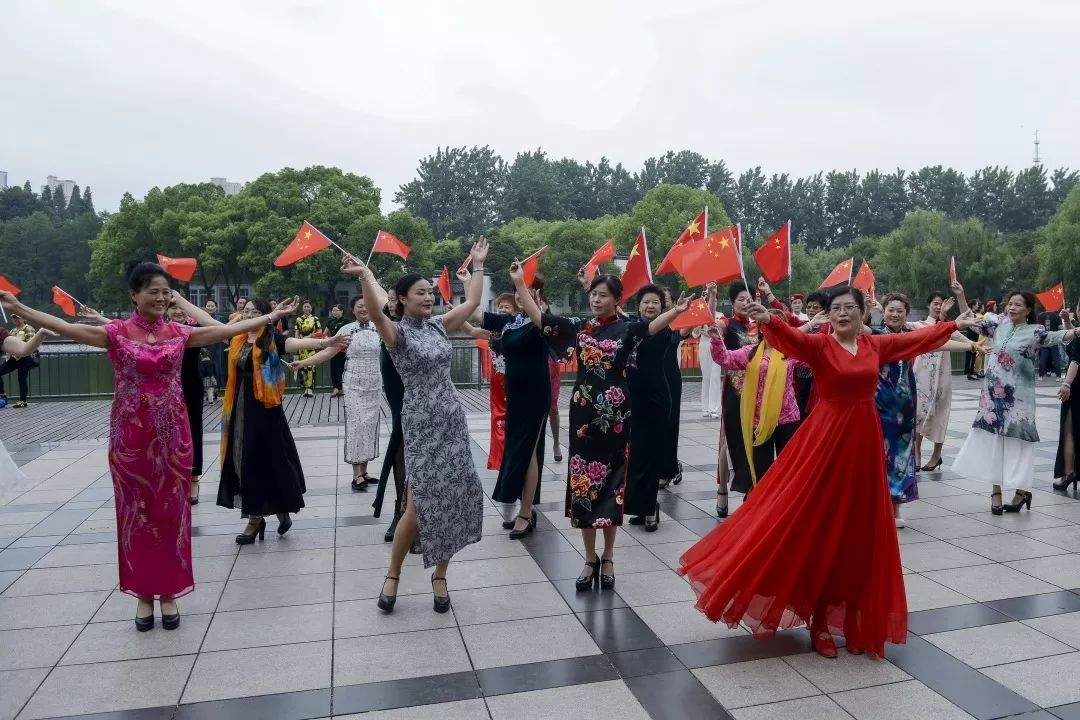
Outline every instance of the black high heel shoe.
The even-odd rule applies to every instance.
[[[1018,490],[1015,492],[1019,497],[1019,501],[1004,505],[1004,511],[1006,512],[1013,513],[1018,512],[1026,506],[1029,511],[1031,509],[1032,493],[1026,491]]]
[[[198,490],[199,480],[193,480],[190,482],[191,486],[197,486],[192,489],[195,489],[195,496],[189,496],[189,504],[193,506],[199,504],[199,494]]]
[[[392,542],[394,538],[394,534],[397,526],[403,514],[395,513],[392,521],[384,536],[384,542]]]
[[[439,577],[434,574],[431,577],[433,593],[433,608],[436,613],[444,613],[448,612],[451,606],[451,602],[448,593],[448,587],[445,577]],[[435,593],[435,583],[438,579],[444,582],[444,587],[447,591],[447,596],[440,596]]]
[[[678,472],[672,480],[673,485],[680,485],[683,479],[683,465],[680,460],[677,464],[678,468]]]
[[[166,630],[174,630],[178,628],[180,624],[180,615],[177,607],[177,611],[171,614],[165,614],[163,610],[161,615],[162,627]],[[173,602],[173,603],[175,607],[175,602]]]
[[[536,525],[536,512],[534,508],[530,517],[526,518],[525,516],[519,515],[518,518],[528,520],[526,527],[520,530],[512,529],[509,535],[509,539],[514,540],[523,539],[534,532]]]
[[[1077,485],[1080,481],[1080,477],[1074,472],[1064,476],[1060,481],[1053,482],[1053,486],[1054,490],[1063,491],[1067,492],[1070,485],[1072,485],[1074,490],[1076,490]]]
[[[378,608],[387,614],[392,613],[396,602],[397,594],[389,595],[383,590],[381,590],[377,604]],[[399,577],[386,575],[384,578],[384,583],[383,587],[385,588],[385,581],[390,580],[399,581]]]
[[[939,458],[935,464],[931,465],[926,465],[918,469],[924,472],[933,472],[939,469],[943,463],[943,459]]]
[[[601,589],[606,590],[612,590],[615,586],[615,577],[612,573],[611,575],[600,572],[599,575],[599,581]],[[613,559],[602,559],[600,565],[601,569],[604,564],[609,564],[614,567]]]
[[[283,536],[291,529],[293,522],[288,513],[285,513],[284,519],[280,521],[277,529],[277,533],[279,536]]]
[[[370,479],[367,475],[363,475],[358,483],[356,477],[351,481],[350,485],[353,492],[367,492],[368,483]]]
[[[155,622],[155,617],[153,613],[153,607],[151,602],[151,613],[149,616],[141,617],[137,615],[134,619],[135,625],[138,632],[146,632],[154,628]]]
[[[257,537],[260,541],[264,540],[266,525],[265,518],[260,518],[260,523],[252,534],[242,533],[237,535],[235,539],[238,545],[245,545],[254,544]]]
[[[717,498],[716,513],[718,518],[723,519],[729,517],[728,497],[728,493],[726,490],[723,492],[717,492]],[[720,498],[724,499],[722,505]]]
[[[599,584],[600,570],[600,562],[598,557],[593,560],[584,563],[593,570],[586,575],[579,576],[575,582],[576,591],[586,591],[591,589],[595,583]]]
[[[1003,505],[1001,504],[1002,492],[993,492],[991,495],[991,511],[993,515],[998,516],[1002,515],[1004,511]],[[997,497],[999,501],[994,504],[994,498]]]
[[[657,505],[653,513],[645,517],[644,522],[644,528],[646,532],[655,532],[658,528],[660,521],[660,515],[659,506]]]

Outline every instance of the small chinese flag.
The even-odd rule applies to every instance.
[[[53,302],[63,309],[66,314],[70,316],[76,316],[76,302],[74,298],[57,286],[52,286],[52,298]]]
[[[274,261],[274,265],[278,267],[288,266],[313,254],[323,249],[329,248],[333,244],[328,237],[308,222],[304,221],[296,236]]]
[[[819,289],[850,283],[852,275],[853,257],[838,264],[820,284]]]
[[[1044,292],[1035,294],[1037,299],[1047,312],[1056,312],[1062,309],[1064,305],[1064,294],[1063,283],[1061,282]]]
[[[709,282],[726,283],[742,277],[741,248],[737,226],[732,226],[715,232],[700,241],[688,244],[682,260],[682,275],[689,287],[695,287]]]
[[[754,258],[764,278],[772,284],[789,278],[791,269],[791,252],[790,248],[791,232],[791,224],[790,219],[767,239],[763,245],[754,252]]]
[[[547,250],[548,246],[544,245],[525,259],[521,264],[524,282],[526,287],[531,287],[536,274],[539,270],[539,260],[541,255]]]
[[[709,309],[705,298],[697,298],[691,302],[689,308],[684,312],[678,315],[669,327],[673,330],[689,329],[705,325],[710,325],[714,323],[715,319],[713,314]]]
[[[950,285],[957,282],[958,278],[956,270],[955,256],[950,256],[949,273],[949,279]]]
[[[876,283],[875,277],[869,265],[864,258],[859,269],[852,282],[852,286],[866,293],[874,294]]]
[[[439,292],[444,302],[445,303],[449,304],[451,299],[451,281],[449,271],[447,266],[444,266],[443,270],[438,280],[438,286]]]
[[[379,229],[372,249],[372,253],[384,253],[399,256],[402,260],[406,260],[410,252],[410,246],[392,234]]]
[[[647,250],[647,241],[644,228],[641,229],[632,247],[621,277],[623,288],[623,296],[620,304],[625,303],[644,286],[652,282],[652,273]]]
[[[606,262],[611,262],[615,256],[615,248],[613,239],[608,239],[593,255],[584,267],[585,269],[586,277],[590,279],[596,276],[599,272],[600,265]]]
[[[178,280],[185,282],[189,282],[192,278],[195,272],[197,265],[196,258],[170,258],[157,253],[158,262],[168,275]]]
[[[692,221],[673,244],[656,270],[656,275],[668,274],[683,271],[680,262],[683,255],[683,245],[704,239],[708,233],[707,208]]]
[[[0,291],[5,291],[17,296],[22,291],[4,276],[0,274]]]

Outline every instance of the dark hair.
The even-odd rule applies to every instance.
[[[905,308],[906,312],[910,312],[911,306],[910,301],[907,296],[902,293],[892,292],[885,295],[882,302],[882,308],[886,307],[893,302],[900,302]]]
[[[946,300],[946,296],[943,292],[934,290],[927,296],[926,303],[928,305],[936,299]]]
[[[815,291],[808,294],[804,302],[804,305],[808,304],[812,302],[817,302],[823,309],[827,309],[829,302],[828,294],[821,291]]]
[[[358,301],[363,301],[364,297],[362,291],[351,299],[349,304],[350,312],[354,311],[355,306]]]
[[[416,273],[408,273],[400,278],[394,286],[393,308],[393,312],[400,320],[404,315],[404,303],[401,302],[400,297],[406,296],[411,288],[418,282],[425,280],[424,276]]]
[[[663,288],[655,284],[648,284],[639,289],[639,290],[636,294],[636,301],[639,305],[647,294],[654,294],[658,296],[660,300],[661,309],[666,311],[668,304],[667,299]]]
[[[274,329],[271,325],[263,329],[255,340],[255,344],[263,353],[267,352],[274,340]],[[248,298],[248,303],[253,304],[261,315],[268,315],[271,311],[269,301],[262,298]]]
[[[618,300],[622,299],[623,287],[620,277],[608,274],[598,275],[591,283],[589,289],[589,294],[600,285],[604,285],[611,294]]]
[[[127,276],[129,287],[132,292],[138,292],[148,287],[150,283],[154,278],[159,276],[165,278],[168,283],[168,276],[160,265],[153,262],[144,261],[138,262],[129,267]]]
[[[331,311],[335,309],[344,312],[344,310],[341,304],[334,304],[330,309]]]
[[[826,297],[827,301],[823,308],[830,309],[833,302],[838,298],[845,295],[850,295],[853,299],[861,312],[865,312],[865,297],[862,291],[857,288],[846,285],[842,285],[828,292]]]
[[[743,292],[749,292],[748,288],[745,282],[741,280],[737,280],[730,285],[728,290],[728,294],[730,302],[734,303],[738,296]]]
[[[529,286],[530,289],[538,290],[543,290],[546,284],[546,279],[543,273],[537,270],[534,274],[533,279]]]
[[[1027,322],[1033,324],[1037,321],[1035,310],[1037,299],[1033,292],[1029,291],[1014,290],[1008,293],[1004,297],[1004,302],[1007,304],[1013,297],[1018,295],[1022,297],[1028,310]]]

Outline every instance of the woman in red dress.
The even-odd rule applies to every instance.
[[[714,622],[722,620],[731,627],[743,623],[760,639],[779,630],[810,624],[812,649],[829,658],[837,655],[831,632],[845,637],[848,651],[883,656],[885,642],[904,643],[907,631],[907,606],[891,502],[885,479],[884,443],[874,400],[880,366],[893,360],[908,359],[942,345],[957,328],[973,324],[971,315],[908,333],[872,336],[862,332],[863,295],[857,289],[841,288],[830,295],[829,313],[833,334],[808,334],[775,320],[763,306],[755,302],[748,313],[775,349],[812,367],[819,402],[741,508],[683,555],[679,572],[689,578],[698,598],[696,606]]]

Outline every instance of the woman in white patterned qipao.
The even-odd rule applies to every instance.
[[[342,272],[359,277],[368,310],[405,386],[402,414],[407,488],[406,509],[396,528],[387,575],[377,605],[386,613],[393,612],[402,565],[415,537],[419,537],[425,567],[436,567],[431,578],[436,612],[445,613],[451,608],[445,576],[450,559],[456,552],[481,539],[484,493],[473,462],[465,413],[450,375],[452,348],[448,333],[460,329],[478,307],[484,283],[468,282],[465,301],[438,317],[431,317],[435,299],[431,283],[421,275],[409,274],[400,279],[394,289],[395,314],[402,319],[396,322],[380,313],[387,296],[366,265],[347,255],[342,262]],[[483,237],[472,247],[472,272],[481,278],[489,246]]]
[[[382,391],[382,381],[380,367],[380,341],[362,295],[353,298],[351,306],[355,321],[342,326],[336,335],[350,337],[343,378],[345,421],[344,461],[353,466],[352,490],[364,493],[371,478],[367,474],[368,462],[378,456],[378,447]],[[308,358],[289,364],[295,370],[311,367],[329,360],[338,354],[336,347],[330,347]]]

